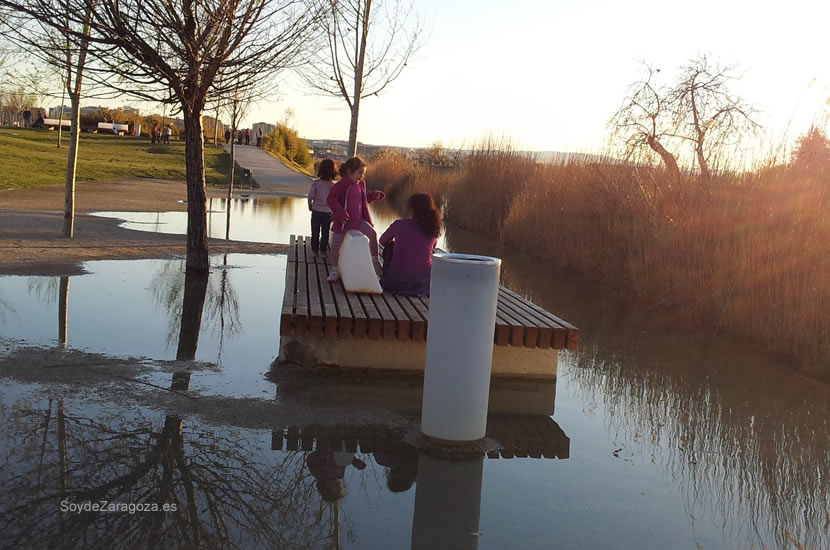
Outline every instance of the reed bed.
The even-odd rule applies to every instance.
[[[542,164],[502,143],[485,143],[452,173],[439,174],[424,167],[414,166],[401,156],[390,155],[371,161],[370,168],[375,185],[402,199],[415,191],[432,193],[444,205],[447,220],[531,254],[549,265],[571,269],[630,293],[649,306],[674,307],[682,317],[756,341],[763,349],[795,358],[801,367],[817,376],[830,377],[826,351],[830,340],[830,204],[826,188],[830,181],[830,163],[768,166],[745,172],[720,174],[705,182],[692,173],[672,185],[661,168],[574,160],[559,164]]]

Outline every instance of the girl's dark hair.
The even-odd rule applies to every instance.
[[[423,193],[417,193],[410,196],[408,203],[408,209],[412,214],[419,228],[428,236],[438,238],[442,230],[441,214],[434,201],[431,195]]]
[[[348,172],[354,171],[366,166],[366,164],[358,157],[352,157],[345,161],[339,168],[339,173],[342,177],[346,177]]]
[[[317,174],[320,179],[328,181],[332,181],[336,173],[334,161],[332,159],[326,158],[319,163],[318,170]]]

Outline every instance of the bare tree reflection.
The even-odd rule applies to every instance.
[[[302,453],[267,453],[258,448],[262,440],[248,431],[197,426],[187,429],[181,417],[146,417],[139,413],[104,415],[95,419],[57,404],[57,422],[52,422],[54,404],[51,400],[44,411],[25,403],[2,405],[0,467],[0,523],[4,547],[79,547],[254,548],[325,548],[330,540],[331,521],[305,468]],[[175,506],[169,512],[69,512],[67,503],[102,502]]]
[[[58,304],[58,339],[61,346],[66,347],[68,344],[68,313],[69,291],[69,286],[70,278],[67,276],[60,276]]]
[[[176,360],[194,360],[196,355],[198,341],[208,284],[208,273],[195,271],[187,269],[185,276],[185,280],[181,311],[181,316],[178,346]]]
[[[166,309],[168,318],[168,331],[167,344],[172,346],[177,341],[177,355],[184,353],[180,358],[195,358],[195,348],[200,330],[209,332],[219,337],[219,363],[226,339],[236,337],[241,331],[238,296],[234,288],[226,254],[221,268],[211,270],[214,276],[205,276],[204,280],[194,277],[188,278],[183,261],[175,261],[165,262],[150,284],[151,297],[157,304]],[[193,357],[190,356],[187,346],[193,347]],[[195,307],[200,303],[197,298],[201,295],[202,308]],[[186,315],[192,316],[185,320]],[[215,276],[218,270],[219,276]]]

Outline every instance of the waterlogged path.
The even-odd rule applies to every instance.
[[[419,452],[409,436],[418,424],[419,388],[395,380],[346,382],[327,376],[291,378],[270,368],[279,348],[278,325],[284,263],[282,256],[217,256],[206,286],[185,278],[182,260],[86,263],[88,274],[70,277],[0,277],[0,523],[9,545],[24,547],[78,545],[141,547],[156,541],[169,548],[223,545],[240,548],[442,548],[792,548],[830,548],[830,387],[801,377],[740,343],[680,326],[669,316],[637,306],[598,286],[558,272],[450,227],[443,246],[454,251],[502,256],[504,284],[581,327],[580,353],[562,356],[550,430],[560,433],[554,459],[517,457],[445,463]],[[253,237],[304,223],[302,198],[257,205],[256,200],[234,203],[234,219]],[[63,499],[79,502],[103,498],[124,503],[144,499],[178,504],[176,511],[163,514],[88,514],[70,518],[56,513]],[[193,289],[202,289],[201,316],[194,315]]]

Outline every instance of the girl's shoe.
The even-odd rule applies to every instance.
[[[335,282],[339,280],[340,278],[338,271],[334,268],[329,274],[327,280],[329,282]]]

